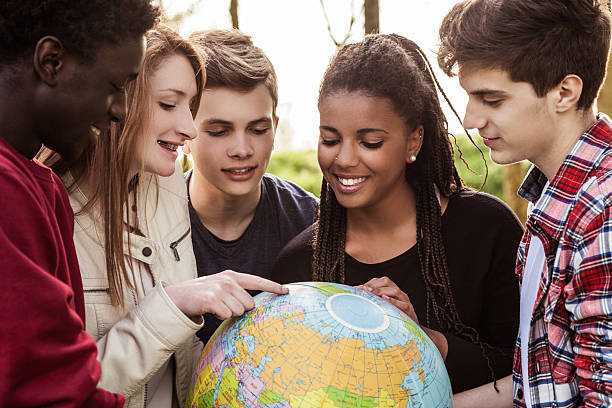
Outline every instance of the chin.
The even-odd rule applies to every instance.
[[[174,162],[173,164],[172,162],[172,166],[164,167],[154,167],[149,170],[152,173],[162,177],[168,177],[174,174],[175,170]]]

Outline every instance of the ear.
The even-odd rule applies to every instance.
[[[561,113],[575,108],[581,95],[583,86],[582,80],[578,75],[570,74],[563,78],[563,79],[553,90],[553,100],[555,111]]]
[[[418,156],[419,153],[422,146],[424,134],[424,129],[422,125],[418,125],[408,136],[406,154],[406,163],[410,164],[414,162],[414,158]]]
[[[184,144],[181,148],[184,154],[191,154],[190,144],[190,140],[185,140]]]
[[[273,122],[273,126],[275,132],[276,131],[278,127],[279,119],[280,118],[276,117],[275,118]]]
[[[52,87],[57,86],[57,75],[64,67],[64,60],[66,56],[63,46],[60,40],[53,36],[45,36],[38,41],[35,48],[33,62],[35,71],[41,80],[48,85]]]

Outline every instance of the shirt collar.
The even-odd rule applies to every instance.
[[[612,139],[612,122],[607,115],[600,113],[597,117],[597,121],[588,129],[582,135],[563,162],[549,186],[544,190],[547,180],[545,176],[537,167],[533,166],[526,177],[518,192],[520,196],[532,202],[537,202],[527,224],[528,228],[538,224],[553,238],[558,237],[562,232],[568,210],[575,196],[590,176],[594,167],[600,162],[603,155],[609,147]],[[546,196],[539,200],[543,193]]]

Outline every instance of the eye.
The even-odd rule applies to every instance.
[[[111,88],[111,92],[114,94],[125,93],[125,86],[119,86],[112,82],[110,82]]]
[[[365,147],[369,149],[375,149],[379,148],[383,145],[383,141],[381,141],[373,143],[363,141],[362,144]]]
[[[322,137],[321,138],[321,143],[322,145],[331,146],[338,144],[340,142],[336,139],[326,139]]]
[[[499,106],[502,102],[504,100],[500,99],[493,99],[495,100],[487,99],[483,99],[483,104],[484,104],[491,107],[495,107]]]
[[[206,131],[207,134],[212,137],[216,137],[223,136],[226,134],[227,134],[227,130],[223,129],[225,130],[213,131],[209,131],[211,130]]]
[[[267,133],[270,129],[271,128],[268,127],[264,128],[252,128],[252,132],[257,135],[263,135]]]
[[[158,102],[159,106],[163,109],[167,111],[169,111],[175,108],[177,106],[175,105],[169,104],[162,102]]]

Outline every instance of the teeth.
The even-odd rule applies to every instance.
[[[247,169],[231,170],[227,170],[231,173],[236,174],[244,174],[251,170],[250,168],[245,168]]]
[[[96,136],[100,136],[101,132],[101,130],[95,126],[94,125],[90,125],[90,129]]]
[[[366,180],[366,177],[354,178],[342,178],[338,177],[338,179],[342,185],[347,186],[352,186],[360,183]]]
[[[170,150],[175,151],[178,149],[178,145],[176,145],[165,142],[158,140],[157,143],[162,146]]]

